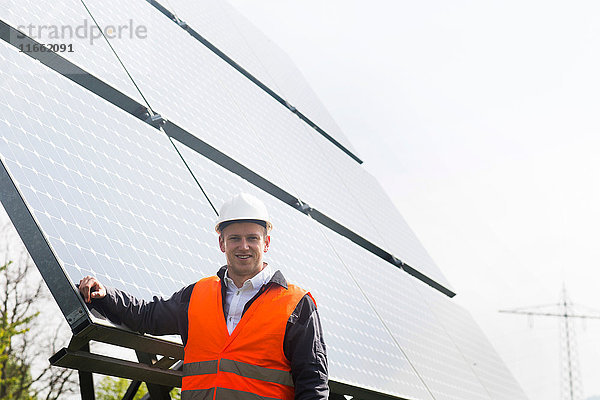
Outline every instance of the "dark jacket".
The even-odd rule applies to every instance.
[[[284,353],[291,364],[291,371],[295,386],[295,399],[327,399],[329,393],[326,348],[323,338],[321,324],[315,304],[309,295],[305,295],[298,304],[288,320],[285,333],[283,346]],[[192,292],[195,284],[192,284],[173,294],[167,301],[155,296],[151,302],[141,300],[115,288],[107,288],[107,295],[102,299],[93,300],[92,307],[115,323],[125,325],[136,332],[160,335],[179,334],[185,347],[188,337],[188,308]],[[243,312],[271,285],[279,285],[287,289],[287,282],[280,271],[276,271],[271,279],[245,306]],[[226,292],[224,276],[227,267],[223,266],[216,275],[221,279],[221,293],[224,300]],[[223,318],[227,318],[225,309]]]

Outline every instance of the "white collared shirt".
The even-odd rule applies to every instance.
[[[230,336],[241,319],[244,308],[247,302],[253,298],[258,292],[262,286],[270,281],[273,274],[271,267],[267,264],[259,273],[252,278],[245,281],[242,287],[238,288],[233,281],[228,275],[226,270],[224,278],[226,286],[225,306],[227,327]]]

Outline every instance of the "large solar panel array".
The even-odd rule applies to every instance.
[[[253,193],[268,205],[275,227],[267,260],[290,280],[310,290],[317,300],[328,344],[331,380],[404,399],[524,399],[522,391],[470,316],[447,297],[376,254],[343,236],[347,231],[408,264],[426,278],[449,290],[450,285],[375,179],[344,151],[250,78],[255,78],[284,98],[349,150],[353,150],[286,55],[224,2],[171,2],[176,13],[229,59],[192,36],[144,0],[125,2],[60,0],[45,8],[44,2],[2,2],[1,23],[26,33],[30,26],[76,26],[98,23],[101,27],[128,21],[147,28],[147,38],[127,37],[107,41],[72,38],[75,52],[61,54],[64,59],[139,103],[150,107],[205,146],[192,149],[124,110],[105,94],[75,83],[22,52],[3,34],[0,43],[0,141],[2,201],[27,244],[30,231],[38,229],[56,261],[55,279],[62,279],[76,294],[75,283],[88,273],[139,297],[166,296],[192,282],[215,273],[224,261],[213,228],[217,208],[229,197],[242,191]],[[345,229],[326,226],[275,193],[260,189],[256,176],[319,211]],[[33,219],[25,223],[13,204],[16,197]],[[231,159],[251,174],[228,170]],[[39,38],[39,42],[53,42],[48,28]],[[57,282],[44,276],[50,287]],[[107,323],[90,316],[97,323]]]

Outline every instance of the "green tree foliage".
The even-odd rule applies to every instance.
[[[104,377],[98,384],[96,387],[96,400],[119,400],[123,398],[130,384],[129,380],[122,378]],[[142,385],[134,397],[134,400],[140,400],[146,391],[145,384]]]
[[[76,388],[73,371],[50,366],[47,360],[58,348],[57,344],[68,337],[60,334],[60,329],[54,330],[51,321],[41,319],[43,314],[48,320],[48,295],[31,259],[9,223],[0,228],[0,255],[3,259],[0,268],[0,399],[21,400],[53,400],[63,397],[68,393],[73,393]],[[51,316],[56,317],[55,313]]]
[[[20,347],[14,345],[14,340],[27,333],[33,320],[38,316],[39,312],[29,312],[30,308],[29,304],[20,305],[15,303],[12,295],[15,291],[20,276],[7,278],[10,274],[9,268],[13,262],[8,262],[0,267],[0,274],[4,276],[3,284],[4,290],[1,297],[0,310],[1,314],[0,327],[0,399],[33,399],[29,391],[32,381],[30,367],[18,353]],[[16,296],[18,297],[18,290]]]
[[[96,388],[96,400],[119,400],[123,398],[130,384],[129,380],[123,378],[105,377],[99,382]],[[141,400],[147,392],[147,388],[145,383],[142,383],[133,399],[136,400]],[[178,400],[181,398],[179,389],[173,389],[170,393],[171,399]]]

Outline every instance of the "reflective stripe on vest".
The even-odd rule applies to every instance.
[[[307,292],[293,285],[289,285],[287,289],[273,284],[258,297],[247,309],[233,332],[229,335],[223,313],[220,280],[216,277],[210,277],[197,282],[192,293],[188,310],[188,339],[185,350],[182,396],[183,400],[236,399],[242,400],[259,399],[276,399],[293,400],[294,392],[290,364],[283,351],[283,342],[288,319],[301,299]]]
[[[233,373],[243,377],[261,380],[261,381],[270,382],[294,387],[291,372],[274,369],[266,368],[255,365],[227,359],[221,359],[220,364],[217,360],[213,360],[184,364],[183,369],[184,376],[188,376],[210,374],[216,374],[218,370]]]
[[[184,376],[200,375],[207,374],[217,374],[218,360],[209,360],[205,361],[189,363],[183,365],[183,372]]]
[[[258,396],[253,393],[245,392],[232,389],[220,388],[216,388],[216,397],[215,394],[215,388],[192,390],[182,392],[182,400],[213,400],[213,398],[217,400],[259,400],[257,399],[266,400],[277,400],[279,399]]]

